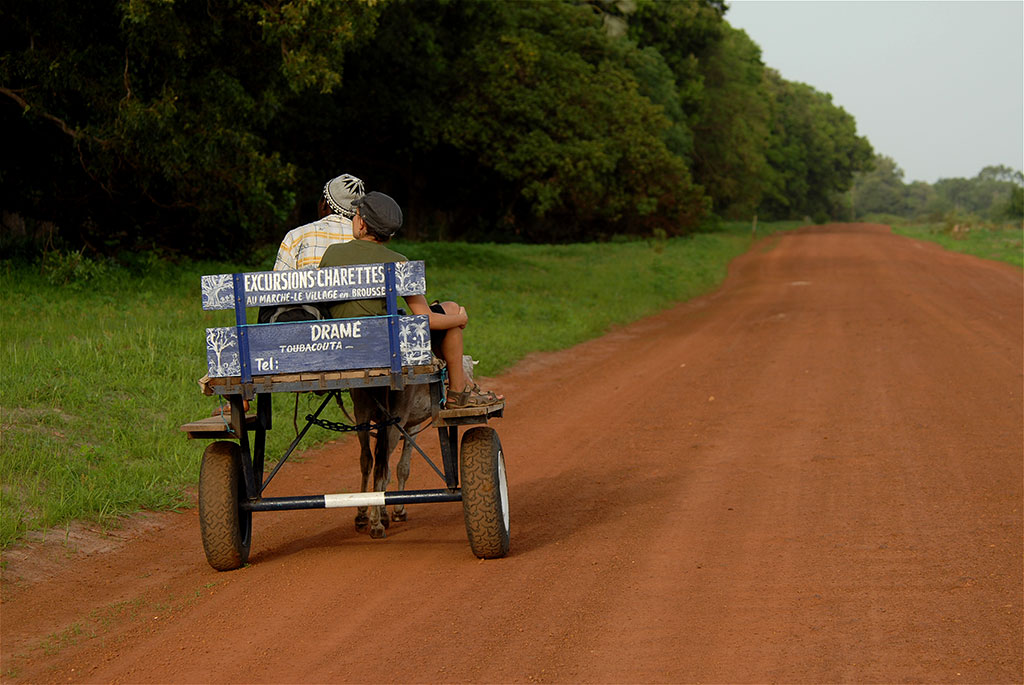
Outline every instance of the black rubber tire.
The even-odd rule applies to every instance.
[[[502,448],[496,431],[488,427],[474,427],[466,432],[461,440],[460,471],[463,508],[468,537],[473,553],[481,559],[502,558],[508,553],[510,545],[509,508],[507,482]]]
[[[224,571],[236,569],[247,563],[250,549],[252,526],[252,513],[240,511],[239,504],[244,494],[240,448],[235,442],[218,441],[210,444],[204,452],[201,465],[199,483],[199,513],[201,537],[208,562],[215,570]]]

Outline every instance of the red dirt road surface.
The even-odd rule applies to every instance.
[[[150,515],[108,538],[83,535],[68,546],[8,551],[2,600],[3,682],[222,683],[247,682],[860,682],[1021,683],[1022,677],[1022,317],[1022,271],[892,235],[882,226],[838,225],[802,230],[763,242],[734,264],[720,291],[563,352],[537,355],[487,384],[511,398],[506,418],[494,422],[505,448],[512,512],[512,550],[507,558],[482,562],[470,554],[459,503],[418,505],[380,541],[354,532],[352,509],[255,514],[251,566],[219,574],[205,562],[195,513]],[[355,440],[332,444],[283,469],[268,495],[346,492],[358,487]],[[411,489],[440,487],[435,475],[417,457]]]

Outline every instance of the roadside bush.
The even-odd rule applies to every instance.
[[[75,288],[81,288],[90,282],[98,280],[108,275],[111,270],[110,262],[103,259],[94,259],[86,255],[84,249],[77,251],[64,251],[56,250],[45,253],[41,261],[41,271],[49,284],[56,286],[65,286]]]

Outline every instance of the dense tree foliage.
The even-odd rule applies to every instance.
[[[820,222],[837,213],[837,197],[851,186],[854,173],[871,163],[872,149],[866,140],[857,136],[853,117],[831,103],[831,97],[805,84],[785,81],[774,70],[767,70],[767,82],[774,106],[773,129],[767,152],[769,163],[772,168],[774,185],[763,204],[769,216],[791,218],[809,216]]]
[[[279,230],[293,206],[297,161],[275,149],[272,129],[297,94],[309,90],[328,92],[340,83],[340,67],[345,51],[358,44],[359,35],[371,33],[379,10],[370,5],[339,3],[260,5],[236,1],[144,0],[104,4],[24,1],[7,4],[0,19],[5,47],[18,46],[0,62],[0,87],[7,100],[0,110],[0,124],[11,141],[2,171],[3,208],[57,221],[93,247],[141,241],[158,245],[179,243],[182,236],[196,249]]]
[[[696,177],[713,199],[715,211],[724,215],[746,218],[756,213],[766,191],[784,173],[780,168],[777,172],[769,165],[767,156],[774,108],[766,82],[767,74],[760,60],[760,49],[741,31],[726,27],[722,38],[702,61],[705,91],[698,120],[694,124],[695,139],[694,168]]]
[[[371,44],[348,55],[345,92],[355,94],[358,105],[339,108],[338,149],[348,147],[368,176],[413,207],[427,210],[410,213],[410,231],[424,233],[437,226],[449,226],[456,235],[474,234],[498,238],[576,239],[604,231],[692,226],[704,209],[702,192],[693,185],[685,162],[666,143],[671,121],[643,92],[627,62],[642,59],[634,46],[608,40],[598,16],[587,6],[574,3],[538,3],[418,2],[393,4]],[[345,142],[346,132],[364,127],[371,120],[387,133]],[[381,65],[397,76],[382,80]],[[433,210],[433,221],[423,220]]]
[[[871,170],[857,175],[851,195],[853,205],[852,210],[855,215],[862,216],[869,214],[884,213],[903,214],[906,210],[909,199],[903,180],[904,173],[892,158],[878,154],[874,159],[874,164]]]
[[[1005,166],[987,166],[973,178],[943,178],[932,184],[918,181],[907,185],[903,182],[904,173],[891,158],[879,155],[874,158],[872,170],[857,174],[850,194],[856,216],[863,217],[874,214],[887,214],[911,220],[934,222],[948,220],[953,223],[967,223],[971,217],[977,220],[999,222],[1005,221],[1020,222],[1024,219],[1024,174]]]
[[[56,229],[50,239],[103,252],[143,246],[212,254],[276,240],[287,228],[310,218],[322,182],[345,171],[394,196],[406,207],[407,233],[414,237],[547,241],[593,239],[618,233],[686,233],[711,216],[796,217],[826,215],[872,155],[867,141],[857,135],[854,119],[810,86],[788,82],[762,64],[757,44],[727,24],[725,3],[708,0],[561,0],[541,3],[486,0],[275,0],[257,4],[234,0],[123,0],[98,6],[62,1],[13,0],[0,8],[0,118],[7,149],[0,172],[0,205],[8,231],[18,217]]]

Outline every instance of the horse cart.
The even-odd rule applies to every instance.
[[[471,550],[478,558],[502,558],[509,549],[509,505],[503,451],[496,431],[486,423],[502,416],[504,404],[464,409],[444,409],[445,377],[444,365],[431,354],[428,316],[406,316],[398,307],[397,297],[425,293],[425,269],[423,261],[304,270],[211,275],[202,277],[202,297],[204,310],[235,310],[235,326],[206,329],[208,373],[200,382],[204,394],[224,397],[231,411],[181,426],[190,438],[214,440],[204,450],[199,479],[199,512],[202,541],[209,564],[219,570],[232,570],[247,563],[253,533],[252,516],[257,512],[346,507],[370,508],[419,503],[461,501]],[[435,489],[264,497],[264,491],[313,424],[337,430],[375,431],[378,445],[392,425],[435,471],[444,485]],[[441,467],[435,466],[401,418],[379,403],[378,422],[350,426],[320,419],[323,410],[348,390],[378,388],[378,393],[425,391],[429,393],[429,420],[439,436]],[[247,324],[246,308],[384,297],[388,314],[378,317]],[[269,474],[265,474],[267,431],[272,428],[271,400],[275,393],[315,393],[323,399]],[[246,414],[246,406],[254,399],[255,412]],[[384,445],[384,460],[394,445]]]

